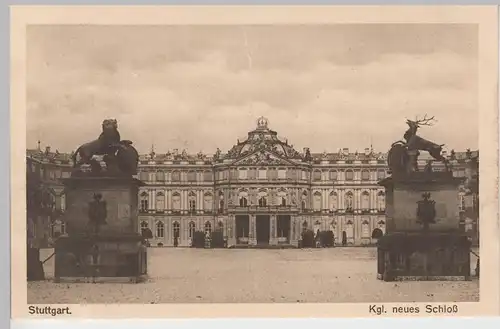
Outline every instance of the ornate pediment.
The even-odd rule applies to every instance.
[[[295,163],[287,159],[280,157],[279,155],[267,150],[263,149],[259,149],[253,153],[235,161],[233,164],[240,165],[252,165],[256,166],[277,165],[285,165],[283,166],[295,165]]]

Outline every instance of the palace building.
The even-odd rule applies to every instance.
[[[257,127],[249,132],[246,139],[238,142],[225,153],[219,150],[212,156],[175,151],[164,154],[145,154],[140,156],[139,173],[137,177],[145,183],[138,195],[140,205],[138,230],[149,228],[152,232],[153,238],[149,240],[152,246],[173,246],[176,239],[179,246],[190,246],[196,230],[206,233],[221,230],[229,246],[265,244],[270,245],[297,245],[304,229],[319,231],[333,231],[336,244],[341,244],[344,239],[348,245],[374,244],[385,231],[385,198],[384,189],[376,183],[388,175],[386,153],[376,152],[370,147],[358,152],[343,148],[334,153],[312,154],[308,148],[299,151],[270,128],[267,120],[262,117],[257,120]],[[477,178],[478,168],[478,151],[456,152],[452,151],[447,155],[453,167],[454,175],[467,178],[457,196],[457,205],[462,215],[463,230],[469,232],[473,240],[477,240],[478,204]],[[28,151],[27,157],[38,164],[44,164],[57,174],[44,173],[50,182],[66,175],[71,166],[66,155],[43,152],[39,149]],[[59,199],[64,194],[62,190],[52,188]],[[428,160],[422,155],[419,164],[423,168]],[[434,170],[439,170],[441,165],[435,161]]]

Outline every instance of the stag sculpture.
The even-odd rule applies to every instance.
[[[426,114],[423,119],[407,120],[406,121],[408,128],[404,134],[404,141],[398,141],[393,144],[388,157],[388,164],[394,172],[407,171],[409,157],[408,152],[413,150],[418,155],[419,151],[427,151],[432,156],[434,160],[440,161],[445,165],[446,171],[449,171],[449,164],[447,159],[441,154],[444,144],[436,144],[417,135],[418,128],[422,126],[432,126],[435,120],[433,116],[428,118]],[[418,170],[415,160],[411,165],[413,171],[418,171]]]

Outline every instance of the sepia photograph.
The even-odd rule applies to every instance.
[[[481,303],[483,294],[484,240],[496,235],[497,196],[481,194],[498,178],[496,130],[482,126],[482,113],[498,117],[492,109],[480,104],[489,85],[483,81],[480,25],[463,22],[330,22],[277,24],[247,20],[224,23],[162,23],[73,24],[43,23],[24,26],[24,104],[25,144],[16,146],[25,153],[18,169],[25,214],[12,247],[27,248],[16,256],[23,266],[29,314],[64,313],[66,305],[117,304],[270,304],[423,303],[415,313],[456,314],[460,303]],[[374,304],[364,314],[388,313]],[[479,168],[485,151],[489,174]],[[498,259],[498,240],[489,251]]]

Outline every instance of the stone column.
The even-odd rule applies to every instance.
[[[227,222],[227,226],[226,230],[227,232],[228,246],[235,245],[236,243],[235,221],[235,217],[234,215],[230,215],[228,218]]]
[[[270,238],[269,243],[272,245],[274,245],[278,244],[277,235],[277,224],[276,215],[271,215],[270,218]]]
[[[249,244],[254,245],[258,244],[257,243],[256,236],[256,216],[252,214],[250,215],[249,216]]]

